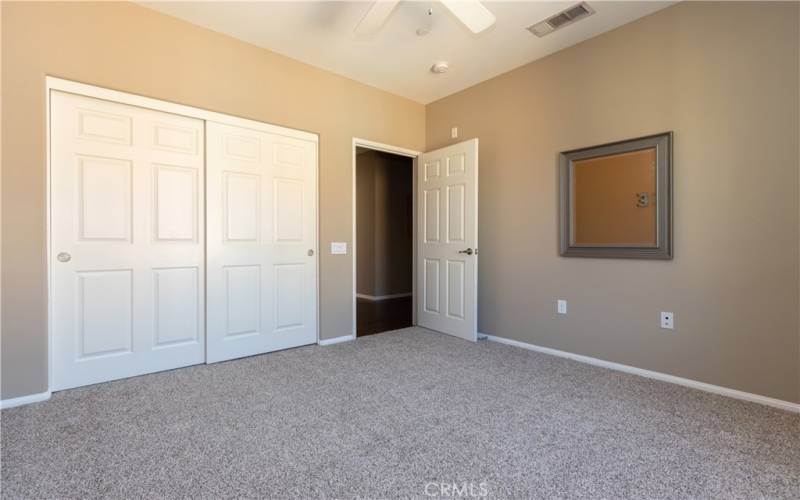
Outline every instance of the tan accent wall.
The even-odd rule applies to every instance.
[[[46,210],[45,117],[45,78],[46,74],[318,133],[320,137],[320,322],[322,339],[352,333],[352,298],[341,290],[352,290],[352,256],[329,254],[330,241],[352,241],[352,140],[354,136],[416,150],[424,149],[424,106],[130,3],[3,3],[2,30],[2,144],[2,209],[2,385],[0,396],[5,399],[47,390]]]
[[[411,201],[413,165],[409,158],[367,150],[357,156],[357,293],[379,296],[412,292],[412,270],[413,250]]]
[[[450,128],[458,125],[462,138],[480,137],[480,215],[479,328],[483,332],[800,403],[800,339],[798,326],[800,233],[800,3],[684,2],[426,106],[427,150],[451,144]],[[564,258],[558,256],[557,154],[562,151],[671,130],[675,132],[674,183],[675,258],[671,261],[649,261]],[[659,311],[674,311],[676,329],[668,333],[658,327]],[[556,298],[569,300],[569,315],[555,315]]]

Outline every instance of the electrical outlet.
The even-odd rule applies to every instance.
[[[666,329],[673,330],[674,328],[674,312],[661,312],[660,319],[660,325],[662,329]]]
[[[557,302],[557,313],[560,314],[567,314],[567,301],[562,299],[558,299]]]
[[[458,138],[458,127],[452,127],[451,130],[451,138],[455,139]]]

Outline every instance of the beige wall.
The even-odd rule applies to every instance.
[[[799,182],[800,100],[799,3],[695,3],[687,1],[436,102],[426,107],[427,149],[450,145],[449,128],[458,126],[463,138],[480,137],[480,222],[479,327],[484,332],[800,403],[800,343],[798,326],[800,234]],[[561,151],[670,130],[675,131],[675,258],[671,262],[564,258],[557,256],[557,153]],[[675,311],[676,329],[668,333],[658,328],[659,311]],[[569,299],[569,315],[555,315],[556,298]]]
[[[352,241],[352,190],[351,179],[353,135],[420,151],[424,146],[424,106],[129,3],[3,3],[2,30],[2,141],[6,146],[2,153],[2,244],[2,399],[44,391],[47,387],[46,284],[46,194],[44,78],[47,74],[318,133],[320,137],[320,308],[321,337],[326,338],[349,334],[352,330],[352,298],[341,292],[352,288],[351,255],[331,255],[327,250],[331,241]]]
[[[328,338],[352,332],[350,288],[352,272],[350,256],[330,256],[329,241],[351,241],[351,137],[356,136],[417,150],[450,144],[449,127],[459,125],[462,138],[481,137],[480,247],[480,329],[485,332],[797,402],[800,398],[799,279],[800,260],[799,79],[798,3],[683,3],[437,102],[423,106],[131,4],[3,3],[2,10],[2,360],[2,399],[46,390],[45,167],[44,75],[48,74],[320,133],[321,336]],[[675,259],[670,262],[558,258],[556,158],[559,151],[664,131],[675,130]],[[676,312],[676,331],[666,334],[656,326],[659,310]],[[569,315],[555,316],[555,298],[570,300]]]
[[[357,293],[380,296],[412,292],[412,280],[413,240],[411,231],[412,217],[409,204],[412,194],[412,159],[369,150],[365,150],[357,158]]]

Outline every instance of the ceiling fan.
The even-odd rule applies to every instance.
[[[478,0],[437,0],[473,33],[480,33],[493,25],[497,18]],[[401,0],[376,0],[356,27],[354,32],[358,35],[370,35],[376,33],[385,23]]]

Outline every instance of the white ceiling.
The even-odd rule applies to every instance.
[[[472,34],[435,1],[402,1],[378,34],[368,37],[358,37],[352,32],[371,5],[366,1],[273,1],[251,2],[207,1],[139,2],[147,7],[373,86],[426,104],[671,5],[671,1],[638,1],[616,2],[587,0],[595,14],[542,38],[534,36],[525,28],[579,2],[575,0],[566,2],[506,1],[486,1],[485,5],[497,18],[496,24],[481,34]],[[419,37],[415,32],[424,22],[430,7],[434,8],[429,35]],[[451,69],[445,74],[432,74],[429,69],[435,61],[448,61]]]

